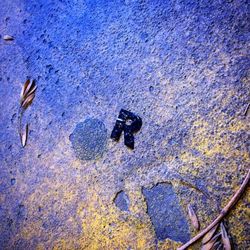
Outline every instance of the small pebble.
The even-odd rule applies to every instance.
[[[151,87],[150,85],[149,90],[151,93],[154,91],[154,87],[152,86]]]
[[[5,41],[10,41],[14,40],[14,37],[9,35],[4,35],[3,38]]]
[[[16,179],[14,178],[12,178],[11,181],[11,185],[14,185],[16,183]]]

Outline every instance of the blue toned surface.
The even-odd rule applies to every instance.
[[[176,232],[178,225],[172,225],[179,239],[183,241],[196,234],[191,225],[189,233],[185,221],[189,222],[186,207],[190,203],[196,207],[201,228],[206,227],[218,214],[217,206],[223,207],[237,190],[249,167],[249,115],[243,115],[249,102],[249,29],[249,2],[241,0],[74,0],[0,0],[0,249],[109,249],[167,250],[177,248],[178,241],[165,239],[167,232],[163,224],[168,227],[166,216],[173,222],[179,222],[175,212],[180,213],[185,231]],[[130,151],[124,146],[123,139],[116,143],[109,139],[104,147],[104,132],[109,137],[121,108],[139,115],[143,121],[142,129],[135,136],[136,150]],[[234,249],[248,249],[248,236],[249,228],[247,207],[249,194],[245,194],[227,219],[228,228]],[[23,123],[29,123],[30,129],[26,148],[22,148],[17,130],[19,98],[22,85],[30,77],[35,79],[38,86],[33,104],[25,111]],[[129,212],[117,208],[114,200],[119,190],[125,190],[129,200]],[[190,186],[185,186],[173,179],[173,186],[161,186],[156,183],[169,182],[170,175],[180,177],[208,193],[208,197]],[[90,116],[104,123],[107,132],[102,125],[94,123],[87,128],[82,124]],[[158,205],[176,201],[175,211],[168,211]],[[78,157],[69,138],[77,127],[75,138],[79,153]],[[142,187],[147,191],[154,208],[149,203],[150,217]],[[4,35],[14,36],[14,41],[4,41]],[[106,148],[102,156],[89,161],[79,159],[94,158]],[[121,197],[121,207],[126,208],[123,197]],[[164,220],[153,218],[162,215]],[[96,139],[91,138],[100,130]],[[193,249],[200,249],[199,242]]]

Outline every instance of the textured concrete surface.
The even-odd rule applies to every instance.
[[[71,1],[33,0],[1,0],[0,5],[0,145],[0,249],[175,249],[179,243],[172,239],[157,240],[155,227],[147,211],[147,204],[142,189],[149,189],[162,182],[172,184],[183,216],[189,222],[186,207],[189,202],[196,209],[202,229],[218,214],[218,207],[224,206],[241,183],[250,164],[249,153],[249,115],[242,115],[249,101],[249,1],[237,0],[192,1],[134,0],[75,0]],[[78,124],[90,117],[103,121],[109,136],[121,108],[134,112],[143,119],[143,127],[136,136],[135,151],[128,150],[122,142],[116,143],[108,139],[107,148],[102,157],[92,161],[82,161],[77,158],[69,138]],[[247,249],[249,244],[249,226],[247,222],[249,211],[249,190],[226,219],[226,224],[235,249]],[[37,79],[38,90],[34,102],[24,115],[24,121],[30,123],[29,141],[25,150],[21,147],[17,130],[17,114],[21,87],[28,77]],[[129,197],[129,211],[122,211],[113,200],[122,189]],[[5,41],[1,38],[6,34],[14,36],[14,41]],[[189,233],[192,237],[196,233],[189,223]],[[198,244],[191,249],[199,249]]]

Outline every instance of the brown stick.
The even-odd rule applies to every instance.
[[[238,190],[231,199],[228,203],[220,213],[216,219],[208,226],[202,231],[186,243],[177,249],[178,250],[184,250],[188,248],[189,246],[193,244],[201,238],[207,233],[216,225],[227,215],[230,210],[237,202],[245,190],[249,182],[250,178],[250,168],[243,182]]]

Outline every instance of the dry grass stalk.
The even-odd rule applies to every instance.
[[[25,147],[27,143],[28,134],[28,130],[29,130],[28,124],[26,124],[24,134],[22,131],[22,119],[24,112],[32,103],[35,97],[35,94],[37,87],[34,80],[30,80],[28,79],[25,83],[22,88],[20,101],[19,114],[19,133],[21,141],[22,146]]]

